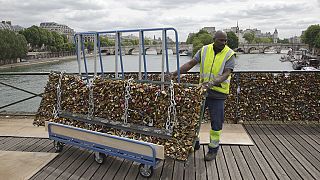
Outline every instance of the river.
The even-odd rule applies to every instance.
[[[235,70],[278,70],[292,70],[291,62],[280,62],[279,59],[282,54],[241,54],[237,56]],[[40,72],[61,71],[65,71],[70,73],[74,73],[78,71],[78,67],[76,59],[72,59],[50,64],[42,64],[22,67],[18,67],[4,70],[0,72]],[[42,93],[47,80],[47,76],[0,76],[0,82],[12,85],[36,93]],[[0,84],[0,107],[18,100],[32,96],[32,95],[11,88]],[[41,99],[37,97],[29,100],[0,110],[0,111],[17,112],[36,112]],[[131,55],[123,56],[123,65],[124,71],[139,71],[139,56]],[[161,55],[146,55],[147,72],[161,71]],[[114,56],[103,56],[103,67],[105,72],[114,72],[115,66]],[[176,70],[177,66],[176,57],[175,55],[169,55],[169,70],[172,71]],[[87,59],[88,61],[88,68],[90,72],[93,72],[93,66],[94,62],[93,57]],[[180,65],[181,65],[190,60],[190,57],[186,56],[180,56]],[[190,71],[199,71],[199,66],[197,65]],[[98,63],[98,71],[100,71],[100,66]],[[83,64],[82,65],[82,69],[84,69]],[[119,65],[119,71],[120,69],[120,63]]]

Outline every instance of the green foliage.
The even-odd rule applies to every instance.
[[[273,41],[273,39],[272,38],[268,38],[264,37],[262,38],[254,38],[253,42],[256,43],[272,43]]]
[[[31,46],[33,50],[42,50],[42,47],[44,47],[44,50],[49,50],[53,52],[55,52],[62,51],[66,49],[64,44],[69,42],[68,41],[67,36],[63,35],[61,35],[58,33],[53,31],[49,31],[45,29],[40,28],[37,26],[32,26],[18,33],[23,34],[27,41]]]
[[[5,30],[0,30],[0,40],[1,38],[0,45],[0,59],[3,60],[10,59],[23,58],[26,56],[27,50],[27,42],[24,36],[19,34],[14,33],[13,31]]]
[[[320,48],[320,33],[318,33],[315,39],[314,43],[316,48]]]
[[[227,32],[227,39],[228,37],[227,41],[227,45],[232,49],[233,49],[237,48],[239,44],[238,39],[238,38],[234,32]]]
[[[302,36],[302,41],[307,44],[311,46],[312,47],[320,47],[319,40],[318,42],[318,37],[320,33],[320,26],[318,23],[317,25],[313,25],[309,26],[305,32]]]
[[[248,43],[253,43],[254,39],[255,39],[255,35],[252,33],[245,33],[243,37]]]
[[[213,38],[211,34],[204,30],[200,30],[199,32],[187,38],[187,44],[193,44],[193,55],[195,55],[198,50],[203,46],[209,44],[213,42]]]

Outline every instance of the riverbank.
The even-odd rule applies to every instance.
[[[41,64],[46,64],[57,63],[61,61],[68,60],[76,59],[76,55],[72,55],[74,56],[69,56],[59,57],[49,58],[37,59],[29,60],[22,62],[10,64],[2,65],[0,66],[0,70],[11,69],[11,68],[27,66]]]

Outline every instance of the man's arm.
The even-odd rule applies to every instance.
[[[198,63],[198,61],[194,59],[191,60],[180,67],[180,74],[182,74],[186,73]],[[175,70],[172,74],[175,78],[178,74],[177,69],[176,71]]]

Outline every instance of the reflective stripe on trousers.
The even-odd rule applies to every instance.
[[[220,139],[221,130],[218,131],[210,130],[210,142],[208,146],[210,147],[208,148],[215,148],[219,147],[219,143]]]

